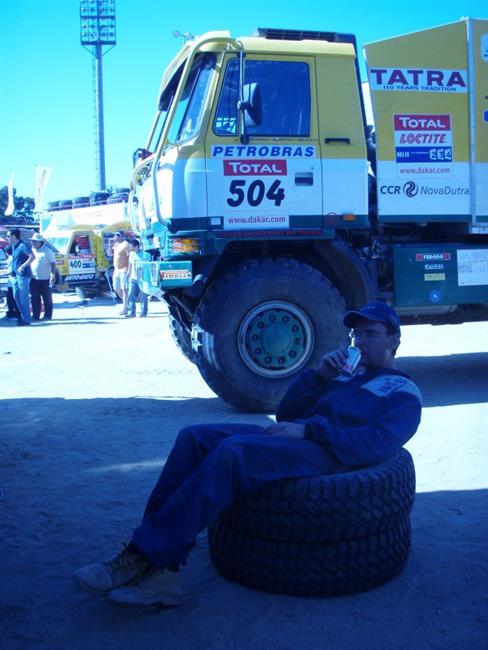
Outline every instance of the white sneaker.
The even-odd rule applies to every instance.
[[[125,545],[123,550],[115,557],[105,561],[84,566],[74,573],[74,577],[80,586],[86,590],[98,592],[106,592],[117,588],[130,582],[143,573],[150,565],[143,555],[130,553]]]
[[[183,602],[182,588],[180,582],[179,573],[175,572],[161,570],[155,567],[150,567],[138,580],[124,587],[110,591],[107,596],[107,600],[119,605],[174,607],[181,606]]]

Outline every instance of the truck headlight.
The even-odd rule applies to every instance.
[[[194,253],[200,253],[200,241],[196,238],[171,238],[169,242],[170,251],[175,254]]]

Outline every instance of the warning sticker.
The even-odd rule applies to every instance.
[[[458,286],[488,285],[488,249],[475,249],[473,250],[458,250],[457,254],[458,264]]]

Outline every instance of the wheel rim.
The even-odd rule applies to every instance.
[[[312,324],[306,313],[294,305],[284,301],[269,301],[256,306],[246,314],[241,323],[238,333],[238,347],[240,355],[247,367],[257,374],[265,377],[278,378],[285,377],[294,373],[306,364],[312,353],[314,346],[314,332]]]

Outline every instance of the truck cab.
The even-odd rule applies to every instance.
[[[186,44],[163,74],[156,115],[145,147],[136,152],[129,204],[132,226],[154,261],[141,263],[141,287],[163,297],[169,305],[171,329],[178,344],[218,395],[240,409],[272,411],[298,371],[317,364],[322,354],[346,341],[339,314],[377,298],[394,305],[406,322],[455,322],[487,318],[488,297],[488,200],[487,196],[488,140],[488,106],[483,89],[488,81],[487,21],[467,20],[365,46],[375,125],[367,125],[354,36],[332,32],[262,29],[252,36],[233,39],[228,32],[212,32]]]

